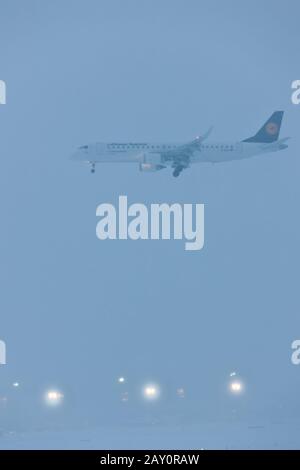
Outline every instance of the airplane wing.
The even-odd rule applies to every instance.
[[[180,146],[175,149],[165,151],[161,153],[161,157],[162,163],[167,162],[172,162],[172,166],[174,169],[173,175],[176,177],[181,173],[181,171],[189,166],[191,157],[194,151],[199,150],[203,141],[209,136],[212,130],[211,126],[208,131],[202,136],[200,136],[188,143]]]

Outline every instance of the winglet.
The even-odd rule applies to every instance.
[[[206,133],[201,136],[197,136],[196,139],[197,141],[201,143],[202,142],[208,138],[211,133],[213,129],[213,126],[211,126]]]

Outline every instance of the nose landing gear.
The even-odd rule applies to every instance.
[[[95,164],[93,161],[91,164],[91,173],[95,173]]]

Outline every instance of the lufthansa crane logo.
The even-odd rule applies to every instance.
[[[266,125],[266,132],[271,135],[275,135],[278,131],[278,125],[275,123],[271,122]]]

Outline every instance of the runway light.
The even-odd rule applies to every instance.
[[[232,393],[238,394],[242,392],[243,388],[243,386],[241,382],[239,381],[234,381],[230,383],[230,389]]]
[[[158,398],[159,394],[159,390],[157,386],[155,385],[149,385],[145,386],[143,391],[144,395],[145,398],[149,400],[154,400]]]
[[[47,390],[45,397],[47,404],[52,406],[56,406],[62,403],[64,396],[62,393],[56,390],[49,390],[48,392]]]

